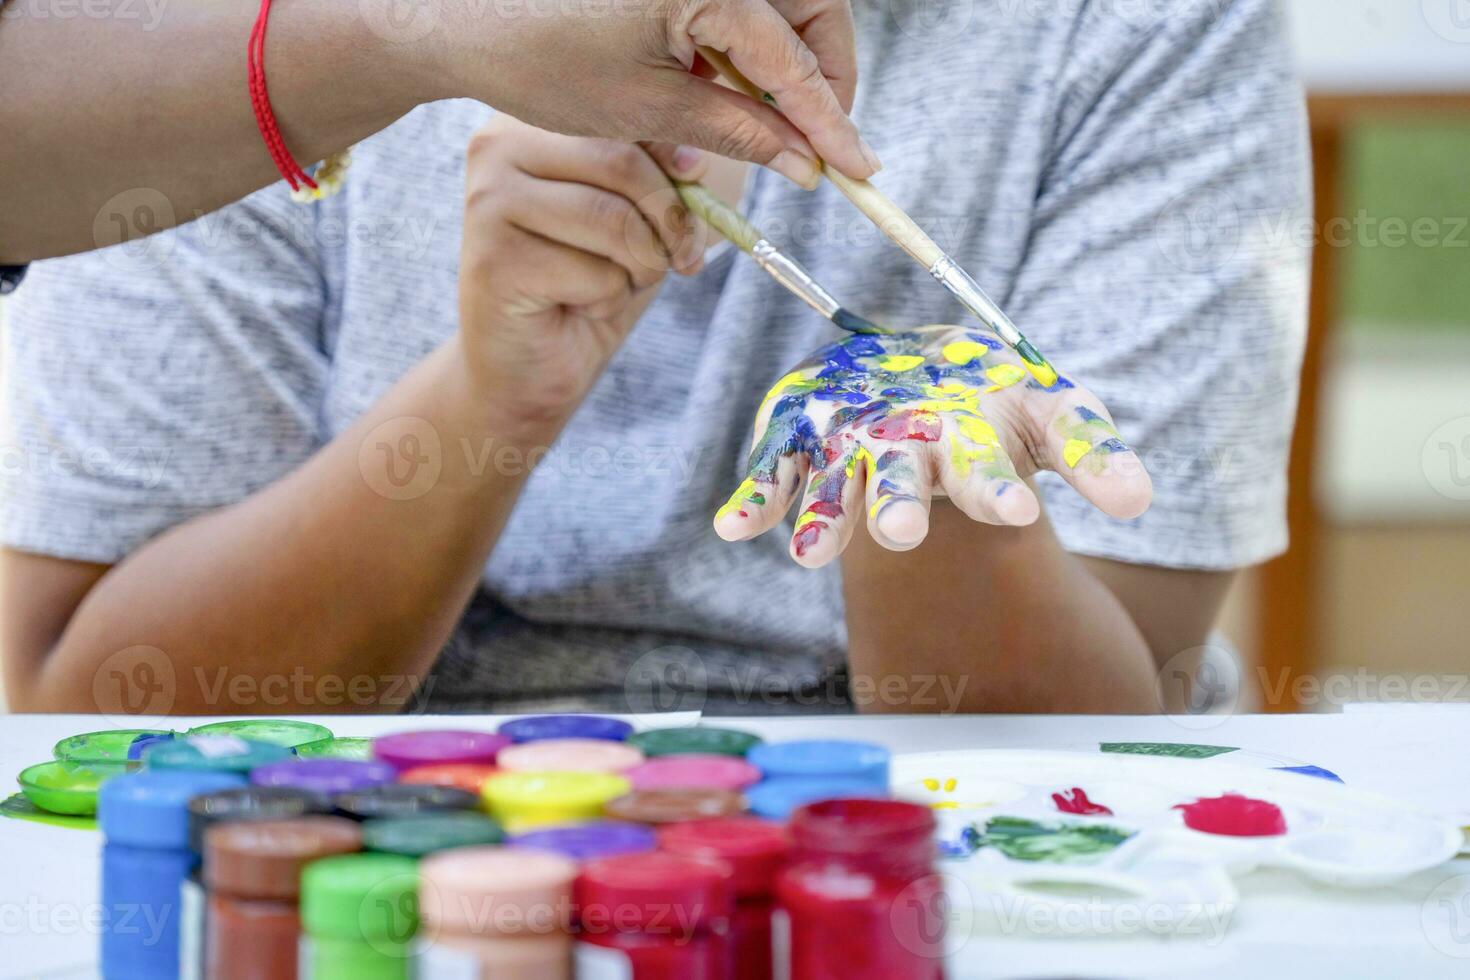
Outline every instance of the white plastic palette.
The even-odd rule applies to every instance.
[[[1259,868],[1285,868],[1331,886],[1364,887],[1392,882],[1452,859],[1463,843],[1454,821],[1331,780],[1222,761],[1134,754],[996,749],[923,753],[894,757],[891,778],[896,797],[935,806],[941,845],[950,855],[939,867],[949,878],[948,894],[957,914],[1027,915],[1035,911],[1075,910],[1080,899],[1115,916],[1125,910],[1147,910],[1152,932],[1175,932],[1200,923],[1201,911],[1228,916],[1238,899],[1232,878]],[[1287,832],[1273,836],[1237,837],[1204,833],[1187,827],[1177,805],[1234,793],[1276,804],[1284,814]],[[1081,815],[1060,811],[1051,795],[1076,789],[1113,811],[1112,815]]]

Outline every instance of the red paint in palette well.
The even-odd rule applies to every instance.
[[[1113,811],[1108,807],[1091,801],[1082,789],[1074,787],[1072,790],[1050,794],[1055,805],[1060,812],[1082,815],[1112,815]]]
[[[1249,837],[1281,835],[1287,830],[1284,814],[1278,806],[1267,801],[1250,798],[1239,794],[1228,793],[1218,797],[1197,799],[1194,803],[1180,804],[1174,808],[1183,811],[1185,825],[1197,831],[1219,835]]]

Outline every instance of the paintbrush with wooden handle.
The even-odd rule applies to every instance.
[[[790,291],[836,325],[846,330],[861,333],[887,333],[884,329],[845,308],[832,297],[798,261],[783,252],[737,211],[723,202],[703,185],[695,182],[674,181],[675,188],[686,208],[723,235],[742,251],[748,254],[768,273]]]
[[[1057,373],[1042,354],[1022,334],[1010,319],[967,272],[904,212],[869,181],[852,179],[821,161],[822,174],[833,184],[884,233],[924,267],[965,307],[1018,353],[1029,371],[1039,382],[1049,387],[1057,382]],[[776,99],[747,80],[722,52],[700,46],[699,55],[737,88],[750,97],[776,108]]]

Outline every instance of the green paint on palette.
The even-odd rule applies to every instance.
[[[155,729],[118,729],[75,735],[59,741],[53,748],[53,757],[66,762],[96,766],[115,766],[120,769],[138,767],[138,760],[129,758],[129,749],[140,736],[171,734],[165,730]]]
[[[18,793],[0,802],[0,817],[22,820],[71,829],[84,830],[96,830],[96,817],[88,816],[66,815],[51,813],[39,808],[22,794]]]
[[[123,768],[110,764],[104,766],[82,765],[61,761],[49,761],[28,767],[19,774],[18,781],[25,797],[38,808],[50,813],[74,816],[90,816],[96,812],[98,787],[108,779],[123,772]]]
[[[1084,825],[1050,824],[1017,817],[995,817],[982,826],[974,825],[972,834],[966,835],[966,842],[973,851],[990,846],[1013,860],[1032,862],[1065,863],[1084,863],[1099,859],[1133,836],[1134,832],[1114,827],[1089,823]]]
[[[288,719],[262,718],[212,723],[190,729],[188,735],[230,735],[252,741],[264,742],[284,747],[293,748],[306,743],[332,738],[334,734],[324,726]]]
[[[303,758],[330,758],[368,761],[373,759],[372,748],[373,739],[365,737],[328,737],[296,746],[296,754]]]
[[[1134,754],[1199,759],[1209,758],[1239,750],[1235,747],[1231,747],[1184,743],[1140,742],[1105,742],[1100,744],[1100,751],[1107,753]]]

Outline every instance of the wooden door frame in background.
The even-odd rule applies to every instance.
[[[1340,290],[1341,249],[1326,245],[1319,234],[1312,258],[1308,329],[1295,431],[1289,456],[1287,517],[1291,543],[1286,553],[1260,567],[1257,577],[1257,645],[1264,689],[1258,692],[1266,712],[1300,711],[1293,682],[1325,666],[1318,638],[1321,603],[1321,511],[1316,499],[1315,468],[1319,430],[1324,347],[1335,323]],[[1470,93],[1320,94],[1308,97],[1314,181],[1315,227],[1320,230],[1334,218],[1343,216],[1343,150],[1347,131],[1357,122],[1388,119],[1398,121],[1454,116],[1470,119]]]

